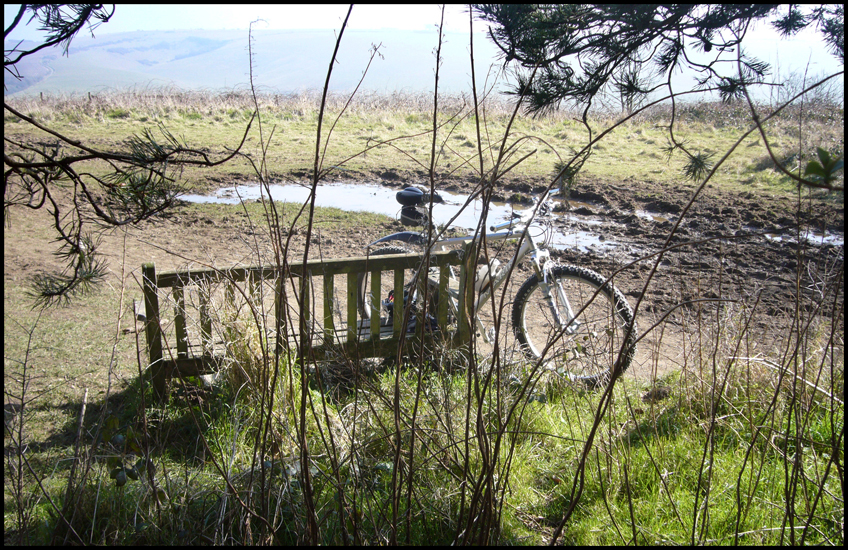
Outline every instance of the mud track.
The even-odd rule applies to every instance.
[[[615,284],[638,309],[637,321],[642,331],[662,318],[666,329],[660,343],[659,330],[644,340],[634,371],[638,374],[662,373],[685,364],[685,340],[692,337],[694,326],[733,312],[756,312],[749,324],[759,337],[785,329],[797,308],[804,313],[815,307],[826,284],[839,289],[837,298],[827,303],[842,312],[844,246],[786,238],[776,239],[769,235],[794,235],[803,227],[844,235],[844,208],[841,196],[798,200],[761,193],[730,193],[707,186],[688,211],[672,236],[671,231],[692,198],[694,188],[643,181],[610,182],[582,180],[571,196],[580,203],[562,220],[563,231],[589,230],[618,246],[551,251],[558,261],[582,265],[607,276],[615,274]],[[257,264],[257,249],[267,261],[273,257],[270,237],[262,220],[248,220],[243,213],[214,217],[182,204],[156,218],[130,228],[126,242],[118,231],[105,235],[100,250],[117,273],[125,250],[128,269],[138,269],[143,262],[155,261],[159,271],[181,267],[188,264],[224,266]],[[49,224],[45,211],[28,211],[23,216],[13,211],[4,239],[5,281],[21,281],[48,266],[61,267],[51,253],[55,246],[38,237],[44,231],[33,231],[34,224]],[[342,231],[327,225],[314,229],[310,258],[359,256],[366,243],[403,227],[395,221],[375,226]],[[422,175],[389,172],[351,177],[352,182],[376,182],[398,189],[410,184],[427,185]],[[543,190],[544,181],[510,180],[500,183],[496,199]],[[474,186],[462,181],[449,180],[440,182],[439,188],[470,193]],[[303,231],[293,234],[291,254],[302,254],[304,239]],[[217,181],[216,186],[232,185],[238,181]]]
[[[715,326],[717,318],[735,316],[735,322],[746,323],[751,335],[760,340],[785,334],[797,309],[806,318],[822,305],[821,295],[825,288],[838,289],[838,296],[827,301],[825,315],[843,308],[844,204],[831,197],[797,199],[760,192],[726,192],[707,185],[692,202],[695,186],[676,187],[651,181],[604,182],[584,180],[570,196],[574,200],[571,212],[560,216],[561,231],[588,231],[601,237],[606,242],[587,249],[552,250],[552,256],[561,262],[585,266],[607,276],[615,274],[615,283],[625,294],[633,307],[638,303],[637,320],[642,331],[662,320],[662,324],[644,339],[633,371],[640,377],[660,375],[687,363],[687,340],[691,340],[699,324]],[[504,182],[495,194],[495,200],[541,192],[547,182],[516,180]],[[383,173],[383,184],[399,188],[410,183],[426,185],[426,180]],[[441,183],[440,188],[470,193],[474,187],[458,180]],[[356,244],[343,239],[340,248],[324,249],[323,254],[343,254]],[[820,238],[824,233],[839,239],[835,245]]]
[[[799,268],[803,279],[819,277],[825,280],[841,274],[845,245],[823,242],[820,236],[826,232],[844,240],[844,207],[841,197],[806,198],[801,200],[760,192],[733,193],[716,189],[709,183],[687,210],[694,193],[694,186],[675,186],[649,181],[608,182],[584,179],[571,194],[575,207],[558,222],[562,231],[586,231],[596,234],[608,242],[588,249],[553,250],[552,255],[561,261],[587,266],[603,274],[609,275],[624,267],[617,275],[617,285],[633,300],[643,296],[643,311],[665,311],[678,304],[698,298],[724,298],[749,301],[759,296],[759,307],[773,317],[794,310]],[[546,181],[508,180],[498,186],[494,200],[504,200],[517,195],[526,197],[544,190]],[[353,179],[365,183],[381,179],[383,184],[400,189],[409,184],[429,186],[420,175],[386,172]],[[339,246],[323,246],[323,254],[345,254],[358,244],[338,235]],[[439,184],[439,188],[469,193],[475,188],[466,182],[450,180]],[[642,290],[658,255],[665,247],[658,268],[644,296]],[[685,210],[685,215],[672,235],[672,229]],[[810,282],[801,280],[803,294]],[[332,233],[325,231],[325,236],[332,241]]]

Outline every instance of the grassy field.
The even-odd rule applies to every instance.
[[[92,145],[110,149],[146,127],[154,127],[160,123],[189,144],[217,151],[238,145],[254,107],[249,94],[210,95],[197,92],[163,93],[131,93],[75,97],[11,98],[10,104],[25,114]],[[432,99],[428,95],[400,95],[357,97],[334,128],[323,167],[338,166],[343,170],[377,175],[385,171],[425,174],[428,170],[432,133]],[[584,167],[585,176],[617,180],[650,180],[677,185],[685,184],[680,174],[684,159],[680,153],[667,158],[667,127],[672,118],[669,106],[651,108],[618,128],[598,144]],[[307,93],[291,96],[259,95],[264,140],[269,140],[267,163],[272,178],[305,177],[312,168],[319,97]],[[793,108],[766,125],[773,151],[792,169],[800,159],[814,158],[815,147],[840,152],[844,145],[842,106],[814,102]],[[551,178],[555,163],[582,148],[589,139],[580,114],[568,110],[537,118],[519,117],[513,125],[513,141],[521,142],[513,158],[535,151],[521,166],[521,178]],[[750,126],[750,113],[744,104],[725,105],[713,104],[679,104],[676,116],[675,135],[694,153],[721,156]],[[479,162],[471,160],[476,152],[476,127],[466,99],[452,97],[440,99],[438,175],[474,180]],[[748,137],[714,177],[712,184],[736,190],[792,190],[787,178],[776,171],[760,137],[755,133]],[[485,159],[490,168],[512,111],[506,101],[492,100],[481,118]],[[237,160],[212,171],[186,172],[186,184],[195,189],[210,189],[221,176],[255,179],[249,163]],[[3,120],[6,134],[41,140],[8,112]],[[346,104],[346,97],[330,96],[323,136]],[[594,136],[616,122],[618,116],[594,116],[589,120]],[[254,125],[245,152],[259,158],[259,125]],[[763,105],[761,116],[770,111]],[[377,145],[391,139],[391,144]]]
[[[274,236],[260,204],[180,206],[174,214],[183,226],[145,224],[132,238],[110,235],[111,276],[93,297],[64,308],[33,309],[25,275],[52,260],[45,212],[12,211],[4,243],[31,249],[36,260],[29,265],[7,264],[4,285],[4,385],[6,409],[4,488],[4,541],[7,545],[58,542],[105,544],[245,544],[305,542],[314,520],[314,540],[326,544],[546,543],[568,512],[560,540],[568,544],[842,544],[844,540],[844,339],[841,295],[799,300],[793,318],[775,320],[767,339],[750,329],[766,312],[731,307],[687,311],[681,370],[650,381],[622,378],[611,395],[575,390],[555,374],[519,363],[492,370],[490,357],[458,357],[446,349],[396,369],[340,360],[301,371],[288,357],[256,357],[265,328],[245,317],[231,317],[230,382],[202,392],[178,383],[169,402],[159,406],[141,386],[144,335],[130,305],[140,297],[137,268],[145,260],[168,266],[162,248],[181,250],[172,229],[232,223],[243,237],[251,227]],[[159,122],[191,144],[217,152],[238,143],[252,109],[247,97],[182,94],[12,100],[14,107],[59,131],[103,149],[114,149],[135,132]],[[668,110],[655,109],[615,130],[585,165],[585,177],[630,182],[652,180],[682,187],[681,160],[664,154]],[[356,103],[334,129],[325,166],[335,165],[376,141],[426,132],[432,122],[425,96],[370,97]],[[317,110],[315,96],[260,97],[264,139],[271,135],[267,163],[274,179],[305,179],[312,164]],[[516,155],[536,150],[514,177],[539,180],[551,177],[555,160],[586,140],[586,129],[566,112],[539,119],[518,118],[514,136],[531,135]],[[844,146],[842,107],[810,105],[771,122],[771,145],[786,158],[820,147],[841,151]],[[742,106],[699,105],[682,108],[678,133],[692,150],[721,155],[747,128]],[[793,195],[793,185],[775,171],[760,141],[752,137],[742,144],[712,183],[728,191]],[[345,169],[366,176],[419,174],[426,170],[430,139],[424,135],[373,149],[343,164]],[[440,174],[473,179],[470,158],[477,140],[473,119],[444,126]],[[254,178],[248,164],[238,160],[211,171],[186,171],[186,187],[199,190]],[[318,209],[316,224],[343,235],[390,222],[384,217]],[[37,143],[51,143],[6,113],[5,135]],[[485,121],[490,136],[503,131],[509,116],[505,105],[493,102]],[[258,158],[258,127],[248,137],[249,152]],[[209,249],[226,247],[219,234],[209,234]],[[596,131],[615,121],[609,115],[591,121]],[[329,120],[341,110],[341,98],[332,98]],[[231,265],[240,259],[222,254],[215,265]],[[460,110],[455,98],[443,106],[446,114]]]

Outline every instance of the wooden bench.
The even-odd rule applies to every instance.
[[[359,314],[357,302],[359,274],[370,272],[372,301],[371,318],[380,319],[380,301],[392,287],[396,296],[403,296],[405,270],[418,268],[424,258],[419,254],[402,254],[292,263],[285,266],[234,267],[226,270],[194,269],[157,273],[152,263],[143,265],[143,285],[146,320],[145,328],[151,381],[160,400],[167,395],[167,381],[174,376],[194,376],[216,372],[223,367],[226,356],[226,321],[220,313],[228,307],[237,313],[246,311],[248,320],[265,329],[264,341],[268,354],[293,352],[299,362],[305,356],[308,361],[395,356],[401,340],[437,340],[451,346],[465,345],[471,340],[468,315],[461,315],[458,321],[449,326],[448,300],[440,300],[434,316],[437,327],[434,331],[431,322],[417,322],[414,334],[405,334],[401,315],[393,315],[393,322],[370,323]],[[474,287],[464,283],[468,271],[462,260],[465,255],[462,250],[434,252],[430,257],[430,269],[439,271],[439,296],[447,296],[450,266],[460,266],[460,288]],[[465,311],[465,293],[459,292],[459,311]],[[298,299],[303,294],[304,319],[300,318]],[[337,292],[336,276],[345,280]],[[159,307],[164,299],[171,307]]]

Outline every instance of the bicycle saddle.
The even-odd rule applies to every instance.
[[[414,187],[408,187],[396,193],[396,199],[398,203],[405,207],[410,207],[421,206],[430,202],[430,194],[425,192],[418,188]],[[433,193],[433,202],[438,203],[444,203],[443,198],[437,193]]]

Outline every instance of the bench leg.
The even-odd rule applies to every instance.
[[[161,361],[150,367],[151,378],[151,382],[154,392],[155,397],[159,403],[163,403],[167,398],[167,370]]]

